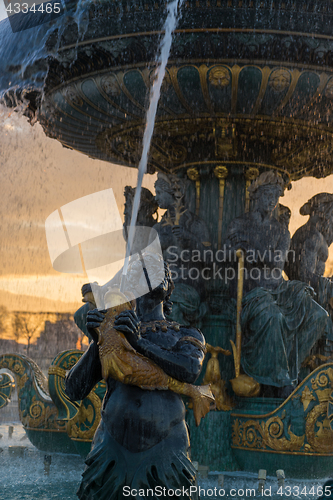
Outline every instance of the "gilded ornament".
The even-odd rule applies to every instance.
[[[197,169],[195,168],[189,168],[187,171],[187,176],[188,176],[190,180],[194,181],[198,181],[200,179],[200,175]]]
[[[329,396],[327,412],[327,415],[330,422],[330,425],[333,432],[333,391],[332,391]]]
[[[247,169],[245,173],[245,177],[247,181],[252,181],[256,179],[259,175],[259,169],[255,167],[251,167]]]
[[[101,79],[101,86],[103,90],[107,95],[112,96],[116,96],[120,95],[121,91],[117,78],[115,75],[106,75],[108,76],[103,76]]]
[[[83,101],[81,97],[80,97],[76,88],[74,85],[71,85],[65,89],[64,94],[66,101],[73,105],[80,107],[84,106],[83,105]]]
[[[13,376],[7,373],[3,373],[1,374],[0,375],[0,409],[6,406],[10,400],[11,395],[13,390],[15,386],[15,382]]]
[[[289,71],[284,69],[275,69],[271,74],[271,76],[269,82],[270,87],[276,92],[281,92],[285,90],[290,84],[291,80],[291,75]]]
[[[228,174],[228,170],[226,166],[219,165],[215,167],[214,172],[215,178],[216,176],[219,180],[223,180],[227,178]]]
[[[282,452],[285,451],[298,451],[303,447],[305,439],[305,435],[299,436],[295,435],[291,430],[289,424],[288,431],[289,439],[284,437],[285,431],[285,425],[283,421],[280,417],[276,416],[266,420],[268,422],[251,419],[241,422],[237,419],[233,424],[232,445],[235,447],[245,449],[260,449],[264,450],[268,448],[273,450]]]
[[[315,401],[316,399],[312,392],[309,388],[307,385],[302,393],[301,400],[304,409],[304,413],[307,409],[311,401]]]
[[[222,236],[222,228],[223,216],[224,200],[225,180],[228,175],[228,170],[226,166],[221,165],[217,165],[214,169],[214,174],[217,179],[219,179],[219,209],[218,232],[218,247],[221,248]]]
[[[319,371],[319,372],[316,376],[316,377],[311,379],[312,389],[316,390],[319,389],[323,389],[327,387],[331,387],[331,384],[333,384],[333,370],[331,367],[327,369]]]
[[[209,73],[209,82],[215,87],[219,88],[223,88],[229,85],[231,79],[229,70],[226,68],[222,66],[215,66]]]
[[[66,374],[66,370],[57,366],[50,366],[48,372],[49,375],[55,375],[62,378],[65,378]]]
[[[71,439],[90,442],[93,438],[100,421],[100,414],[102,402],[99,396],[96,394],[94,389],[80,404],[77,414],[68,422],[67,431],[68,434]]]
[[[307,439],[313,450],[319,453],[333,453],[333,432],[330,426],[330,422],[327,416],[327,402],[324,402],[316,406],[315,406],[309,414],[306,420],[306,435]]]
[[[203,381],[203,385],[209,384],[212,392],[215,398],[216,409],[219,410],[228,411],[232,409],[233,405],[230,397],[227,395],[226,390],[225,382],[221,376],[220,367],[218,358],[218,354],[222,354],[226,356],[231,355],[231,352],[222,348],[218,346],[213,346],[209,344],[206,344],[206,348],[207,352],[211,354],[211,356],[207,363],[206,370]]]

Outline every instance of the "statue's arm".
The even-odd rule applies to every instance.
[[[248,228],[249,222],[246,217],[242,216],[243,217],[238,217],[232,220],[229,225],[227,231],[226,238],[224,242],[227,247],[232,248],[237,250],[239,248],[243,248],[244,250],[248,248],[250,243],[249,238]]]
[[[140,335],[140,322],[134,310],[122,311],[115,319],[114,326],[115,329],[124,333],[131,344],[140,354],[152,360],[157,364],[170,376],[184,382],[191,383],[195,382],[200,373],[205,353],[205,340],[202,334],[199,330],[193,328],[181,327],[178,340],[172,348],[165,348],[154,342],[156,337],[151,340]],[[166,331],[165,335],[169,335]]]
[[[321,242],[315,234],[305,240],[302,246],[302,248],[299,256],[295,255],[295,259],[299,258],[296,263],[297,267],[297,274],[299,280],[309,284],[316,289],[320,277],[316,273],[316,269],[318,257],[318,251],[320,250],[320,246]]]
[[[210,247],[210,236],[208,228],[205,222],[200,219],[196,219],[193,223],[191,234],[191,239],[194,247],[199,250],[202,251]]]
[[[210,248],[210,235],[206,223],[202,220],[193,216],[189,216],[183,215],[180,224],[172,226],[171,230],[175,237],[180,248],[192,250],[197,250],[202,253],[205,249]]]
[[[197,330],[193,328],[186,328],[183,335],[171,350],[166,349],[152,342],[145,338],[140,337],[135,348],[143,355],[152,360],[162,368],[164,372],[170,376],[183,382],[194,383],[201,371],[205,353],[205,341],[203,335]]]
[[[89,341],[92,340],[86,326],[86,320],[87,314],[89,310],[89,305],[90,304],[86,303],[77,310],[74,315],[74,321],[75,323],[78,327],[89,339]]]
[[[102,379],[101,364],[100,365],[98,346],[93,340],[89,346],[88,350],[83,355],[73,368],[68,373],[65,380],[65,391],[67,395],[71,400],[76,401],[81,400],[88,396],[88,395],[98,382]]]
[[[283,228],[282,232],[272,256],[268,251],[266,254],[266,260],[263,262],[269,264],[273,267],[283,269],[287,258],[291,240],[289,230],[285,228]]]

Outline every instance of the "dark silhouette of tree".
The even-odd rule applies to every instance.
[[[9,315],[8,311],[6,307],[2,305],[0,305],[0,337],[2,337],[2,335],[6,330],[6,325]]]
[[[31,344],[38,336],[43,329],[45,324],[45,322],[48,318],[48,314],[39,313],[19,312],[14,312],[12,322],[14,337],[17,343],[20,338],[24,338],[27,343],[27,357],[29,354]]]

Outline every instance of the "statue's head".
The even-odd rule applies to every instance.
[[[168,302],[174,288],[174,284],[172,279],[170,270],[168,265],[161,256],[152,252],[142,252],[142,259],[138,256],[130,261],[127,276],[127,284],[136,296],[143,290],[147,290],[147,285],[146,276],[143,270],[143,261],[146,268],[151,286],[152,290],[145,295],[152,295],[160,298],[160,302]]]
[[[156,194],[155,199],[159,207],[163,209],[167,209],[179,203],[184,204],[184,200],[186,187],[186,181],[172,174],[167,175],[159,172],[155,184],[155,190]]]
[[[82,286],[81,290],[82,298],[82,302],[90,304],[89,305],[89,309],[91,310],[96,308],[96,304],[93,292],[91,283],[87,283]],[[94,283],[97,285],[96,281]]]
[[[318,215],[324,217],[328,215],[331,211],[333,207],[333,194],[329,193],[319,193],[314,196],[303,205],[300,209],[300,215]]]
[[[306,202],[300,209],[300,214],[305,216],[308,215],[310,216],[310,220],[315,220],[317,226],[324,236],[328,244],[331,244],[333,240],[333,194],[329,193],[319,193]]]
[[[280,174],[272,170],[263,173],[254,181],[248,189],[250,197],[250,199],[256,201],[256,206],[260,208],[266,212],[272,212],[276,207],[278,203],[280,197],[284,195],[284,191],[285,185],[284,181]]]
[[[143,187],[141,191],[140,205],[138,214],[137,223],[136,225],[143,226],[152,227],[156,222],[154,215],[157,211],[158,206],[153,194],[147,189]],[[136,189],[130,186],[126,186],[124,192],[125,199],[124,216],[124,226],[129,226],[131,219],[133,206],[133,202],[135,194]]]

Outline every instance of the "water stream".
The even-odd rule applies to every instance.
[[[149,107],[147,112],[145,129],[143,139],[143,149],[141,159],[138,168],[138,176],[136,190],[134,198],[131,221],[129,230],[125,261],[123,269],[123,277],[126,276],[132,246],[135,234],[135,229],[139,207],[141,194],[141,190],[143,178],[146,172],[149,151],[153,134],[158,104],[163,80],[165,75],[166,67],[169,57],[172,41],[172,35],[176,27],[179,17],[179,12],[182,6],[183,0],[174,0],[167,4],[167,17],[163,28],[164,34],[159,47],[159,54],[157,60],[156,76],[151,89]]]

